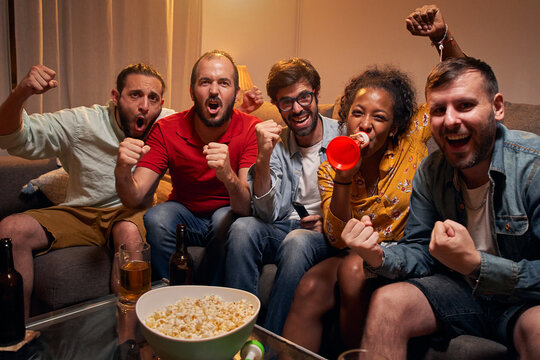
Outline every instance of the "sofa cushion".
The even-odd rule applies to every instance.
[[[501,360],[510,358],[506,347],[499,343],[486,339],[468,335],[461,335],[451,340],[448,347],[445,351],[439,351],[430,347],[422,358],[426,360],[457,360],[461,359],[474,360]]]
[[[505,115],[502,123],[510,129],[517,129],[534,133],[540,135],[540,125],[538,121],[540,118],[540,106],[536,105],[516,103],[505,102]]]
[[[34,259],[34,291],[33,296],[37,297],[45,306],[52,310],[60,308],[87,300],[106,295],[110,292],[111,254],[106,247],[78,246],[51,251]]]

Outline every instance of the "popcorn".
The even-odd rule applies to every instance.
[[[200,299],[187,297],[175,303],[164,308],[159,309],[147,317],[145,321],[146,325],[162,334],[181,339],[201,339],[221,335],[238,328],[254,315],[256,311],[254,305],[243,299],[239,301],[227,302],[222,300],[221,297],[214,295],[208,295]]]

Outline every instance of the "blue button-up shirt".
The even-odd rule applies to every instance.
[[[492,255],[481,251],[481,261],[480,276],[474,291],[476,295],[486,296],[503,301],[522,301],[526,299],[540,299],[540,137],[523,131],[509,130],[501,124],[498,124],[489,173],[490,183],[489,219],[498,254]],[[384,260],[382,266],[374,271],[379,274],[394,279],[427,276],[435,272],[448,269],[429,254],[428,248],[432,230],[436,221],[453,220],[467,226],[467,216],[462,195],[455,180],[455,169],[450,165],[441,152],[437,151],[425,159],[413,180],[413,190],[410,203],[410,213],[403,238],[396,246],[384,248]]]
[[[254,215],[269,223],[281,220],[287,219],[293,210],[292,203],[297,197],[299,180],[302,174],[302,156],[299,150],[292,153],[289,147],[289,137],[294,136],[289,128],[285,128],[281,134],[281,140],[276,145],[271,155],[270,164],[271,186],[270,190],[262,196],[258,197],[253,193],[253,178],[255,171],[254,164],[250,169],[248,175],[252,196]],[[319,115],[323,125],[323,137],[320,150],[319,149],[321,163],[326,160],[326,149],[329,142],[335,137],[339,135],[338,121]]]

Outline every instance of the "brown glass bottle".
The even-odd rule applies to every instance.
[[[185,242],[185,236],[186,226],[183,224],[178,224],[176,230],[176,250],[171,256],[169,262],[169,279],[170,285],[184,285],[191,284],[192,280],[193,260],[190,254],[187,252]]]
[[[19,272],[15,270],[13,262],[12,245],[10,238],[2,238],[0,241],[0,346],[6,346],[18,343],[25,338],[24,296],[23,293],[23,279]]]

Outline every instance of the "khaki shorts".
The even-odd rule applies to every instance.
[[[119,221],[130,221],[136,225],[144,242],[146,235],[146,231],[144,225],[143,216],[147,210],[133,209],[129,209],[123,206],[104,208],[82,207],[53,206],[46,208],[29,210],[23,213],[36,219],[52,236],[49,248],[43,251],[40,251],[37,255],[43,254],[51,250],[77,246],[108,246],[112,248],[112,243],[109,242],[113,225]]]

